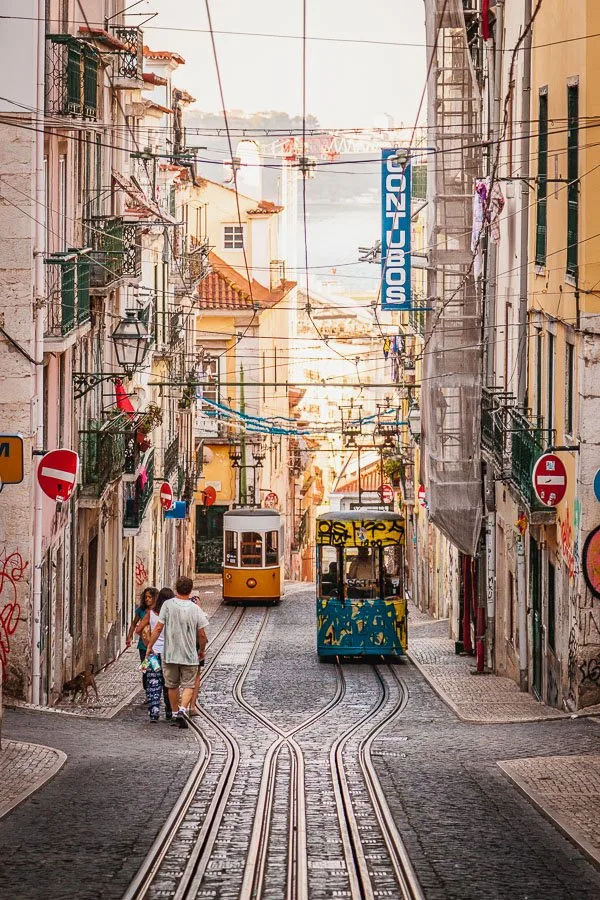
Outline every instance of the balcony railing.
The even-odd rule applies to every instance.
[[[142,29],[135,27],[113,27],[114,34],[127,48],[116,53],[115,71],[115,77],[130,80],[141,81],[143,69],[143,38]]]
[[[154,447],[146,452],[142,461],[141,470],[134,482],[125,482],[123,486],[124,494],[124,504],[123,527],[127,537],[138,533],[142,526],[143,520],[153,494],[154,478]]]
[[[163,478],[166,480],[177,467],[179,456],[179,436],[177,433],[164,451],[163,462]]]
[[[516,398],[504,392],[483,388],[482,397],[481,443],[484,453],[493,463],[496,473],[502,480],[513,484],[531,511],[549,510],[538,501],[533,489],[532,480],[533,467],[536,461],[553,442],[554,434],[552,430],[544,428],[541,418],[532,418],[516,405]]]
[[[91,288],[104,288],[120,278],[141,278],[141,245],[139,239],[139,228],[137,223],[124,222],[121,217],[94,216],[84,221],[88,245],[92,247],[90,280]]]
[[[99,56],[94,48],[68,34],[47,35],[46,73],[45,86],[45,111],[47,115],[68,116],[96,120],[98,113],[98,68]]]
[[[186,293],[190,293],[198,282],[203,279],[209,270],[208,259],[209,248],[208,237],[200,242],[190,235],[188,248],[180,253],[173,256],[171,266],[172,274],[179,277],[181,283],[175,285],[176,290]],[[177,241],[174,247],[177,251]]]
[[[100,497],[109,484],[122,475],[125,462],[125,435],[116,422],[99,422],[91,421],[89,429],[79,431],[79,451],[81,463],[81,477],[82,493],[88,496]]]
[[[65,337],[78,326],[90,320],[90,261],[87,256],[79,256],[75,250],[70,252],[53,254],[45,259],[46,269],[46,284],[47,316],[46,335],[54,337]]]

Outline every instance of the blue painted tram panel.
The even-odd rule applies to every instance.
[[[325,513],[317,517],[316,530],[317,606],[317,650],[319,655],[403,655],[407,648],[407,609],[404,586],[405,521],[399,514],[368,509],[357,510]]]

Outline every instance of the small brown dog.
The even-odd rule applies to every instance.
[[[72,694],[72,702],[75,702],[78,694],[81,694],[83,701],[87,701],[90,687],[95,691],[96,700],[99,700],[97,687],[93,672],[93,666],[90,666],[89,671],[80,673],[68,681],[63,686],[63,694]]]

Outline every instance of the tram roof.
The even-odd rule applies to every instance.
[[[250,518],[265,517],[263,518],[272,517],[280,518],[280,513],[275,510],[264,509],[260,508],[256,509],[245,509],[241,508],[239,509],[231,509],[224,513],[224,517],[246,517]]]
[[[327,521],[331,520],[342,521],[361,521],[365,519],[376,519],[382,521],[388,521],[405,520],[402,514],[389,511],[378,510],[371,507],[362,507],[354,510],[338,511],[328,511],[317,516],[317,521]]]

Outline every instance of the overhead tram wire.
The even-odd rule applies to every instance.
[[[307,41],[335,43],[353,43],[367,45],[399,47],[427,48],[434,46],[424,42],[381,41],[380,40],[361,38],[338,38],[316,35],[307,35]],[[215,29],[214,33],[237,37],[255,37],[279,39],[302,40],[302,35],[268,32],[256,32]],[[538,49],[600,38],[600,32],[597,32],[533,45],[532,49]],[[209,30],[195,26],[170,26],[148,25],[145,30],[185,33],[192,33],[209,34]],[[39,21],[39,17],[31,16],[21,16],[1,14],[0,20]],[[129,13],[131,17],[143,17],[148,13]],[[99,28],[104,27],[104,22],[91,22]],[[84,24],[83,21],[75,20],[74,24]],[[501,52],[511,52],[507,47]]]

